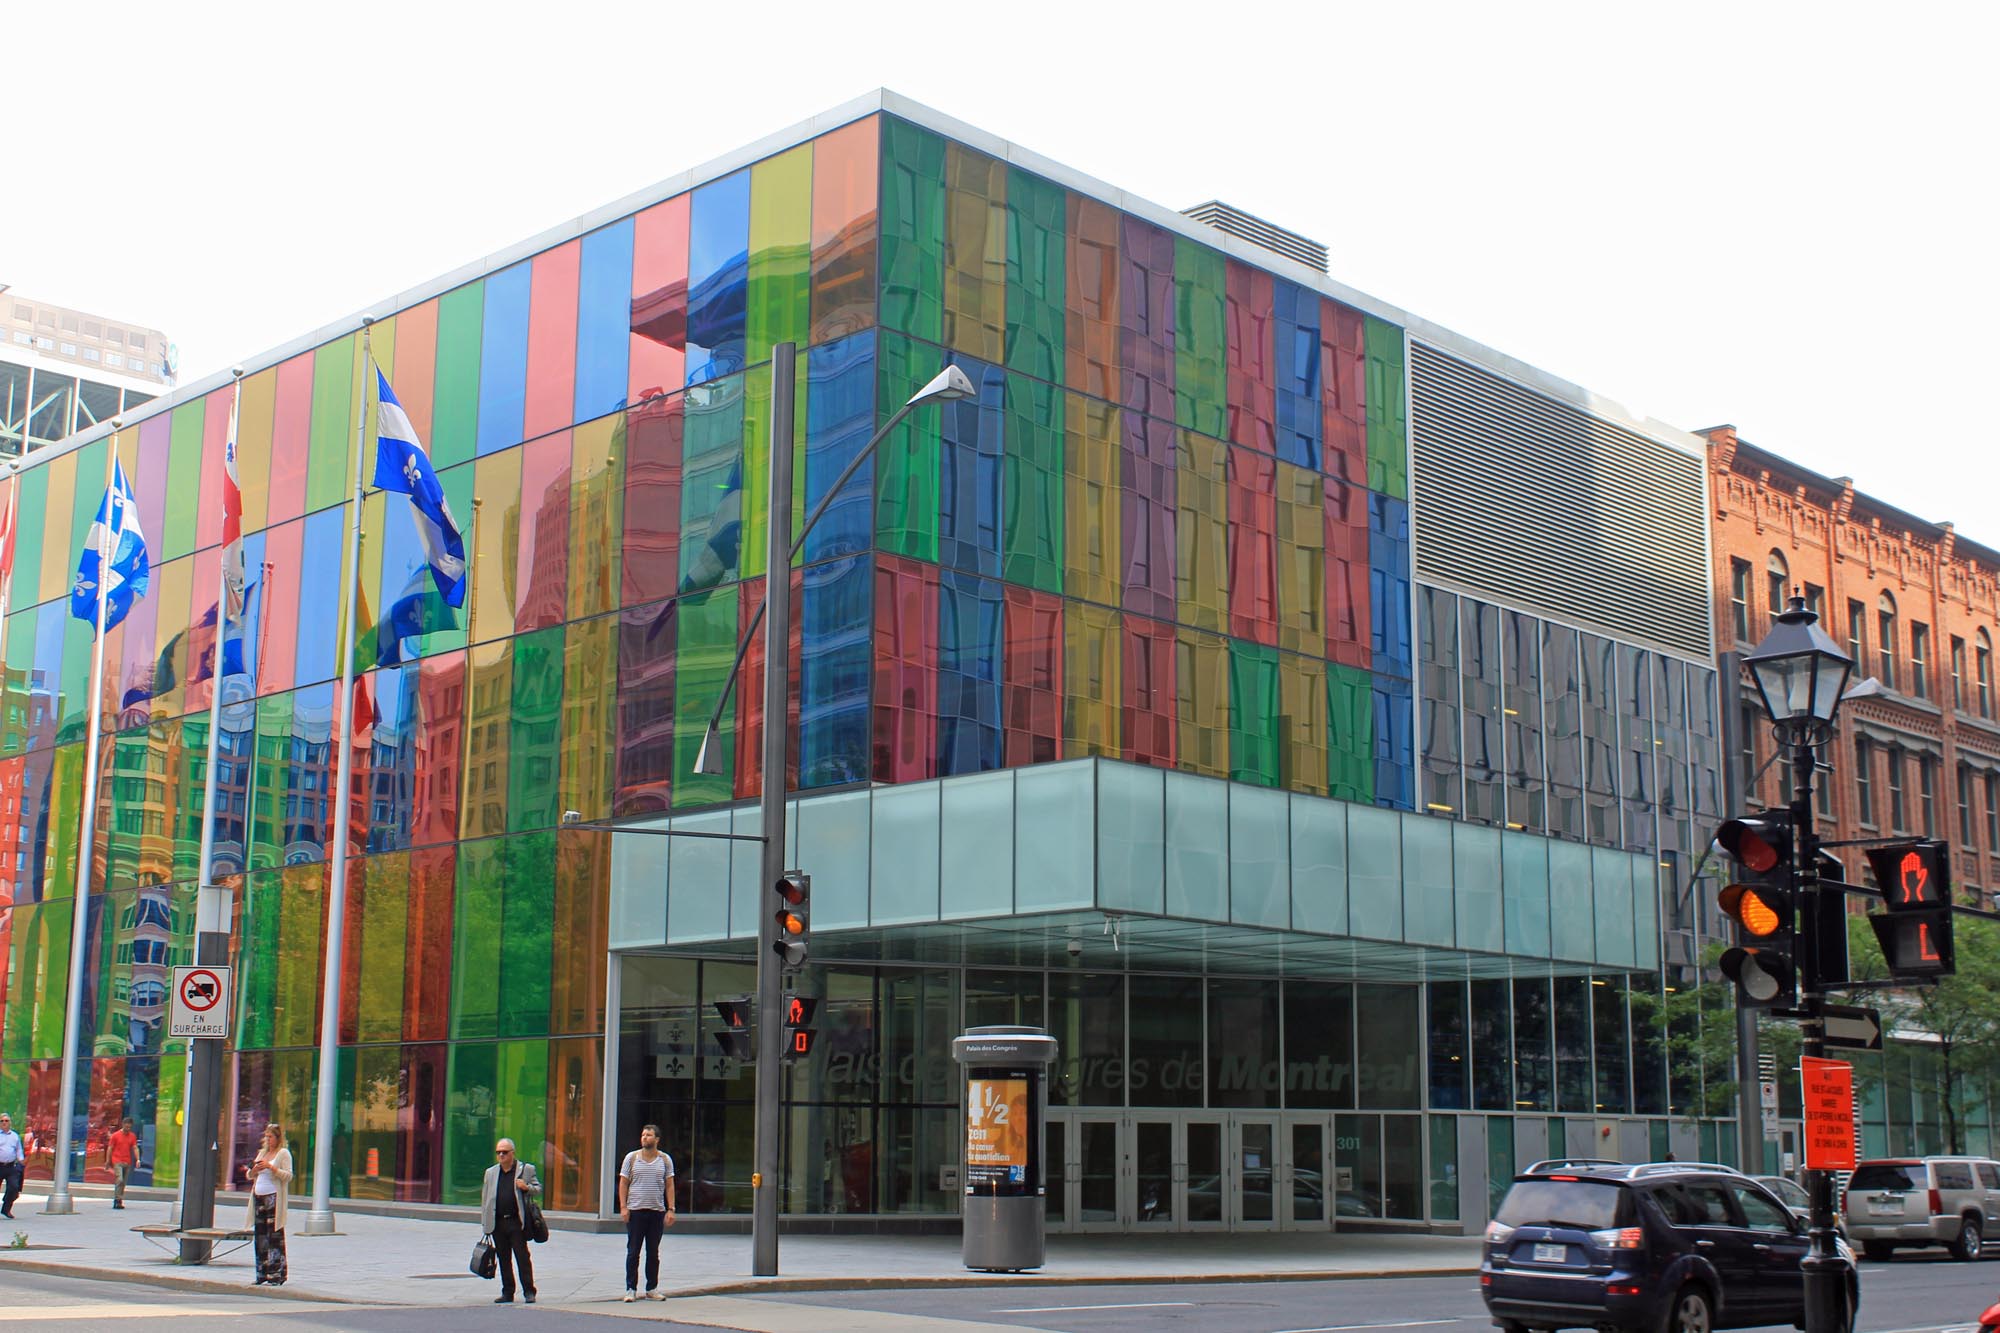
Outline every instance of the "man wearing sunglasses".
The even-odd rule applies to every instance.
[[[482,1227],[493,1238],[503,1290],[494,1303],[505,1304],[514,1302],[518,1264],[520,1287],[526,1303],[536,1303],[536,1286],[528,1247],[526,1222],[530,1198],[542,1192],[533,1164],[517,1161],[513,1140],[502,1138],[495,1144],[496,1163],[485,1172],[481,1208]]]

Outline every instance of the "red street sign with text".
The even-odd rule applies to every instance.
[[[1801,1067],[1805,1120],[1805,1167],[1809,1170],[1853,1170],[1856,1165],[1856,1153],[1851,1065],[1843,1061],[1802,1056]]]

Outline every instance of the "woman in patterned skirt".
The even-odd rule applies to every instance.
[[[284,1129],[273,1122],[263,1132],[260,1149],[254,1162],[243,1170],[251,1184],[250,1224],[255,1240],[256,1272],[255,1285],[283,1285],[288,1276],[285,1233],[288,1186],[294,1175],[291,1155],[286,1147]]]

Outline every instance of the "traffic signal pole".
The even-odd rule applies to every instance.
[[[790,623],[792,615],[790,571],[795,415],[795,344],[781,341],[772,348],[770,461],[765,582],[762,758],[760,796],[761,871],[758,904],[754,1165],[752,1231],[752,1275],[777,1275],[783,1081],[788,1068],[783,1059],[785,1026],[781,1019],[783,969],[777,953],[777,920],[768,894],[784,875],[786,864],[786,795]]]
[[[1810,1059],[1825,1057],[1825,984],[1819,950],[1818,916],[1822,910],[1844,910],[1844,896],[1835,904],[1822,903],[1817,868],[1818,841],[1814,834],[1812,797],[1817,765],[1814,745],[1802,738],[1788,738],[1794,772],[1792,812],[1794,833],[1792,842],[1793,882],[1798,888],[1797,899],[1808,926],[1799,932],[1802,1054]],[[1848,1304],[1848,1261],[1839,1254],[1835,1241],[1836,1211],[1834,1172],[1808,1167],[1806,1186],[1809,1197],[1809,1253],[1802,1262],[1805,1333],[1848,1333],[1852,1317]]]

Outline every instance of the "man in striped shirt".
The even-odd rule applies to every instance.
[[[640,1132],[641,1147],[627,1155],[619,1172],[619,1212],[627,1227],[626,1282],[624,1301],[636,1301],[639,1256],[643,1244],[646,1260],[646,1299],[663,1300],[665,1294],[659,1291],[659,1249],[664,1227],[672,1225],[675,1214],[675,1174],[672,1158],[658,1149],[659,1131],[655,1124],[646,1124]]]

